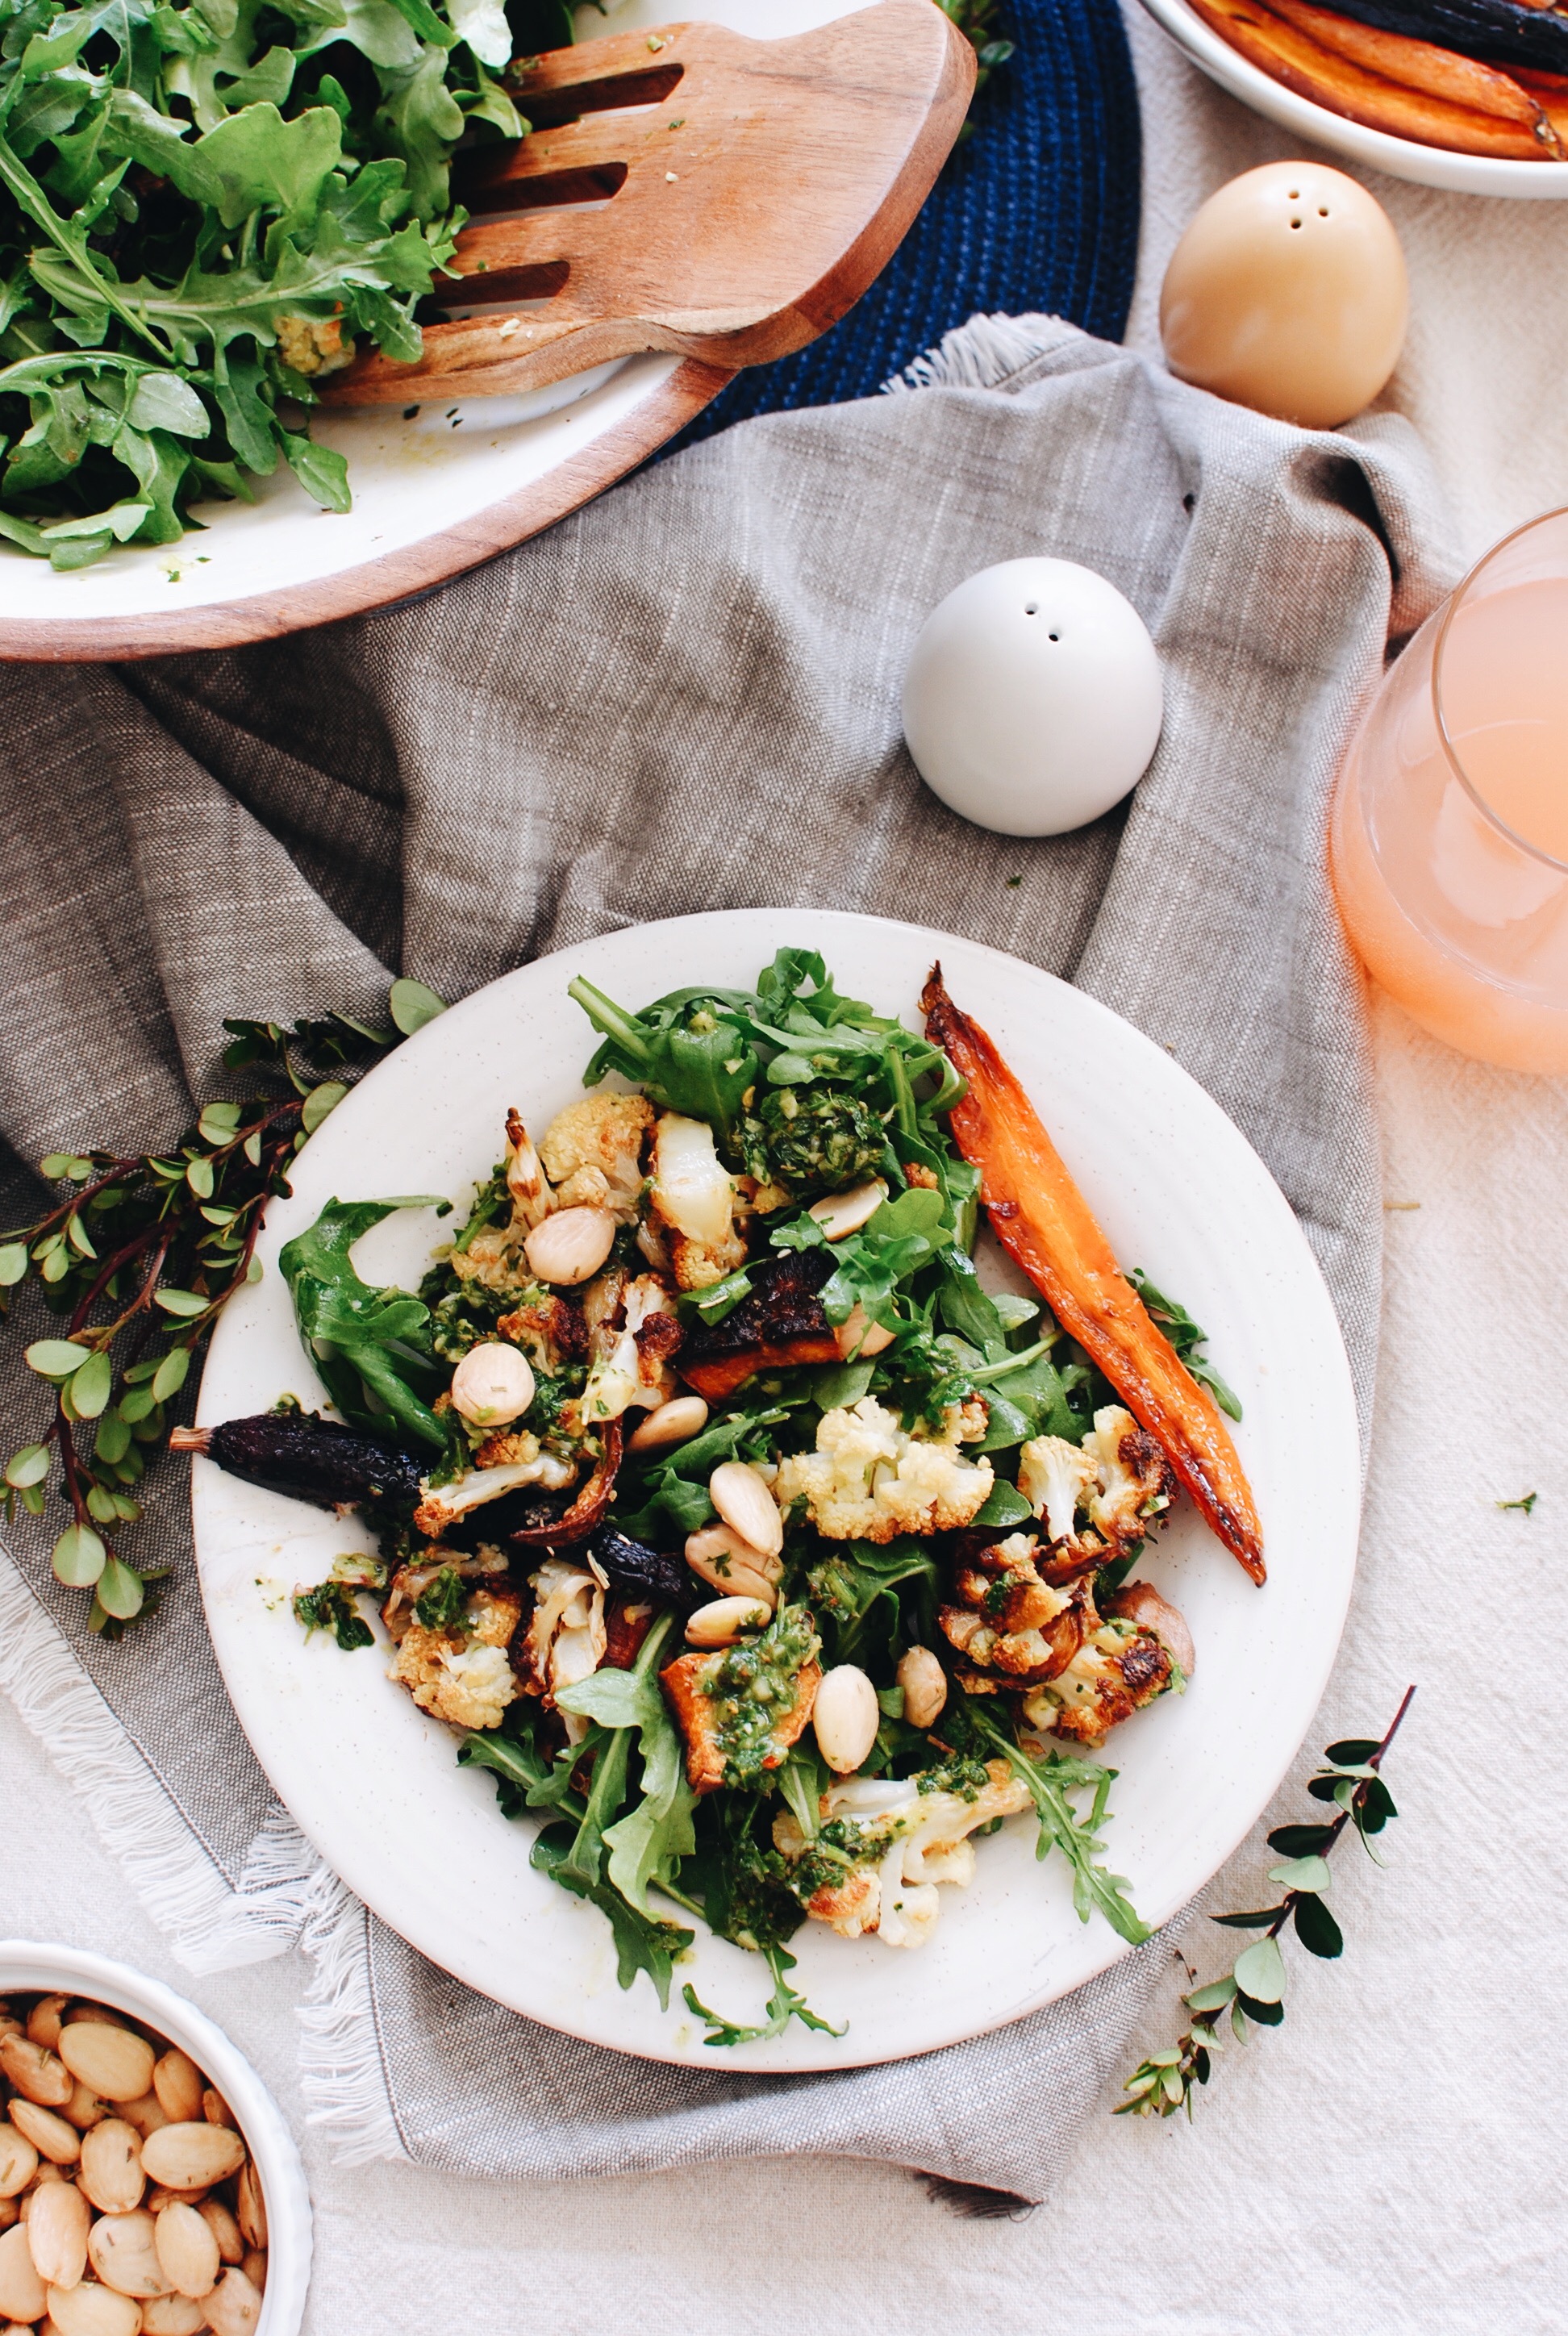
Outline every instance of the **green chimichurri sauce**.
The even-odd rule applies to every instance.
[[[778,1731],[795,1708],[800,1698],[799,1671],[815,1658],[820,1647],[808,1609],[802,1607],[783,1607],[767,1628],[755,1639],[739,1641],[717,1658],[701,1685],[713,1704],[716,1742],[725,1762],[726,1785],[755,1785],[779,1760]]]

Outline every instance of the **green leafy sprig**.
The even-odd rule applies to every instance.
[[[1238,1956],[1230,1972],[1183,1997],[1193,2021],[1176,2043],[1142,2061],[1125,2083],[1125,2098],[1113,2113],[1167,2117],[1183,2109],[1191,2122],[1194,2085],[1207,2085],[1225,2015],[1236,2040],[1245,2042],[1249,2025],[1277,2026],[1282,2022],[1286,1969],[1279,1938],[1290,1923],[1307,1952],[1328,1961],[1340,1956],[1344,1942],[1340,1927],[1323,1900],[1329,1880],[1328,1859],[1345,1831],[1352,1827],[1375,1863],[1381,1864],[1372,1840],[1398,1813],[1379,1768],[1417,1690],[1408,1687],[1393,1720],[1381,1740],[1345,1739],[1330,1746],[1307,1789],[1313,1797],[1337,1806],[1340,1814],[1330,1823],[1288,1825],[1273,1830],[1267,1838],[1283,1859],[1268,1875],[1285,1893],[1280,1904],[1266,1909],[1212,1917],[1219,1925],[1262,1933]]]
[[[119,1534],[141,1515],[137,1492],[149,1461],[168,1436],[170,1407],[224,1306],[261,1271],[254,1252],[269,1198],[288,1192],[287,1172],[296,1153],[348,1089],[349,1078],[312,1076],[323,1066],[357,1075],[443,1007],[421,983],[397,982],[388,999],[393,1029],[383,1031],[343,1015],[292,1025],[231,1022],[228,1064],[269,1071],[286,1091],[206,1103],[194,1124],[167,1153],[122,1155],[104,1148],[50,1154],[39,1163],[43,1176],[71,1190],[39,1219],[0,1237],[0,1302],[31,1283],[63,1328],[27,1346],[25,1361],[54,1393],[53,1416],[37,1437],[13,1453],[4,1471],[5,1512],[44,1515],[53,1471],[71,1519],[54,1543],[51,1562],[61,1582],[93,1591],[91,1627],[112,1634],[149,1609],[148,1586],[162,1570],[138,1568],[118,1553]]]

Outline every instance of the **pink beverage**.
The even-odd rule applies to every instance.
[[[1534,521],[1495,547],[1421,629],[1388,675],[1357,735],[1339,778],[1330,820],[1330,865],[1348,935],[1373,975],[1425,1027],[1465,1053],[1506,1066],[1541,1074],[1568,1075],[1568,512]]]

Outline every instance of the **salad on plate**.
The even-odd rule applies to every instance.
[[[432,1197],[333,1201],[279,1254],[302,1338],[335,1416],[282,1392],[274,1410],[171,1438],[247,1480],[366,1519],[378,1542],[293,1598],[298,1621],[351,1651],[377,1643],[361,1601],[377,1601],[394,1681],[455,1734],[457,1759],[492,1775],[502,1815],[539,1820],[532,1864],[610,1921],[623,1987],[646,1971],[664,2005],[694,1920],[768,1960],[774,1985],[763,2026],[742,2027],[684,1992],[716,2045],[826,2024],[791,1985],[789,1941],[809,1921],[878,1948],[918,1949],[975,1868],[978,1841],[1027,1813],[1071,1869],[1076,1907],[1135,1942],[1149,1934],[1103,1851],[1113,1770],[1090,1756],[1134,1713],[1187,1687],[1196,1659],[1184,1619],[1136,1568],[1183,1489],[1254,1581],[1263,1581],[1262,1532],[1224,1416],[1241,1415],[1184,1309],[1118,1265],[1023,1089],[932,968],[921,1036],[840,992],[820,954],[784,948],[749,990],[685,988],[630,1012],[579,978],[569,989],[601,1037],[577,1100],[535,1135],[520,1108],[507,1114],[504,1154],[415,1291],[363,1281],[354,1247],[375,1223]],[[975,1262],[983,1218],[1015,1272]]]

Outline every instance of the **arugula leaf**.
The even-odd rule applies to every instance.
[[[934,1633],[935,1608],[941,1583],[938,1563],[926,1542],[911,1536],[902,1536],[882,1546],[853,1540],[813,1568],[808,1577],[814,1612],[835,1629],[834,1661],[863,1664],[862,1656],[872,1648],[889,1652],[907,1611],[911,1627],[904,1633],[912,1642],[929,1643]]]
[[[568,993],[606,1038],[584,1074],[584,1085],[594,1085],[612,1068],[640,1084],[652,1101],[665,1108],[711,1123],[728,1144],[746,1092],[755,1084],[761,1069],[756,1053],[733,1018],[719,1018],[711,1005],[678,994],[676,1000],[660,1000],[638,1016],[628,1013],[582,977],[568,984]]]
[[[1243,1415],[1240,1400],[1201,1351],[1208,1336],[1180,1303],[1164,1296],[1139,1269],[1134,1269],[1129,1277],[1154,1323],[1162,1330],[1193,1377],[1212,1392],[1220,1408],[1239,1422]]]
[[[444,1205],[436,1196],[423,1195],[377,1202],[346,1203],[331,1200],[310,1228],[283,1246],[278,1267],[290,1290],[300,1332],[336,1406],[349,1424],[385,1433],[387,1416],[422,1441],[445,1452],[446,1432],[405,1376],[412,1371],[428,1386],[443,1375],[421,1345],[427,1335],[428,1309],[406,1290],[373,1289],[360,1279],[352,1263],[351,1250],[363,1235],[399,1208]]]
[[[667,2008],[675,1959],[694,1943],[694,1931],[647,1916],[629,1903],[611,1883],[589,1880],[572,1862],[573,1838],[570,1828],[554,1825],[542,1831],[531,1854],[531,1864],[567,1890],[598,1906],[609,1922],[617,1947],[618,1983],[623,1990],[631,1988],[639,1971],[647,1973],[655,1989],[661,2010]]]
[[[783,2032],[792,2019],[797,2019],[808,2029],[839,2038],[848,2032],[848,2021],[838,2028],[812,2011],[804,1998],[788,1983],[787,1974],[796,1968],[796,1960],[781,1945],[773,1945],[762,1950],[774,1983],[761,2024],[749,2025],[735,2023],[702,2004],[689,1982],[683,1990],[683,1998],[689,2010],[705,2021],[708,2030],[704,2042],[715,2049],[771,2039]]]

